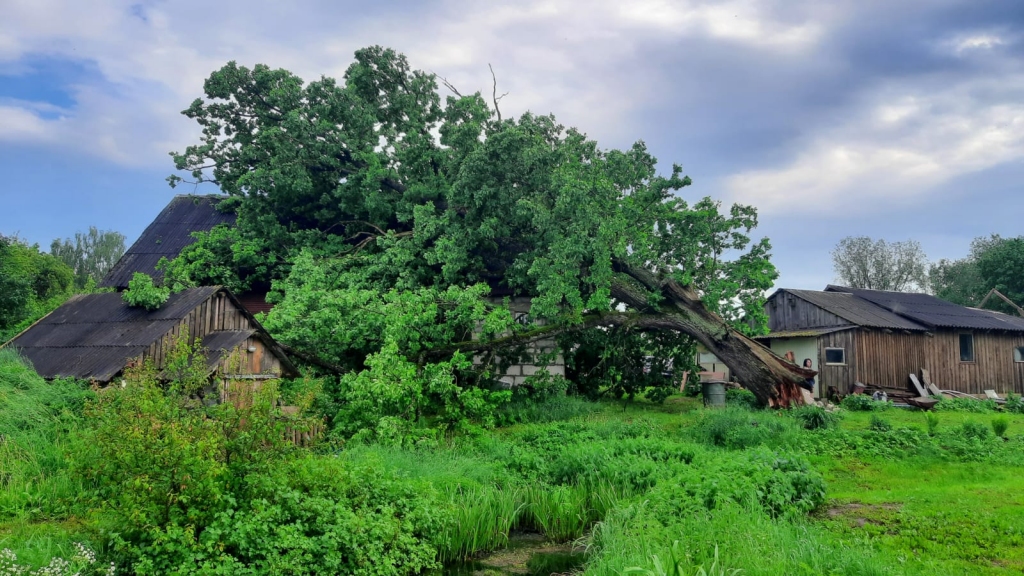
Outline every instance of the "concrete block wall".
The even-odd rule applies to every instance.
[[[536,374],[545,368],[553,376],[565,376],[565,362],[564,357],[553,339],[542,339],[527,345],[524,354],[519,363],[510,365],[503,375],[498,378],[503,383],[511,387],[524,384],[527,378]],[[524,297],[514,297],[509,299],[510,310],[517,319],[525,323],[531,321],[528,317],[531,305],[531,299]],[[554,358],[545,366],[541,366],[541,356],[554,353]],[[503,298],[488,298],[493,304],[503,304]],[[474,364],[478,365],[484,361],[483,356],[474,356]],[[499,364],[501,359],[495,356],[494,363]]]

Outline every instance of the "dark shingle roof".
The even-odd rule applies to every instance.
[[[823,335],[842,331],[855,329],[857,326],[847,326],[824,328],[818,328],[782,331],[777,331],[764,335],[755,337],[756,340],[767,339],[801,338],[804,337],[815,337]]]
[[[877,328],[907,330],[926,331],[927,327],[888,311],[874,304],[847,293],[784,289],[784,291],[790,293],[858,326]]]
[[[121,289],[127,288],[128,283],[135,272],[143,272],[151,275],[159,282],[163,274],[156,271],[156,265],[163,256],[170,260],[176,257],[183,249],[195,240],[190,234],[199,231],[207,231],[220,224],[234,224],[235,218],[234,213],[223,213],[217,210],[216,205],[225,196],[214,195],[202,196],[180,195],[173,198],[136,241],[111,269],[99,286]]]
[[[1024,319],[988,311],[956,305],[928,294],[858,289],[828,285],[825,294],[849,294],[898,315],[931,328],[976,329],[981,330],[1024,331]]]
[[[120,293],[109,293],[77,295],[14,339],[7,345],[18,350],[43,378],[72,377],[107,382],[123,369],[127,361],[140,355],[152,344],[169,331],[197,306],[219,291],[221,287],[203,287],[191,289],[171,295],[162,307],[153,311],[130,307],[124,302]]]

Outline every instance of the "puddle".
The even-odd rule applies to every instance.
[[[547,576],[569,574],[579,571],[585,560],[585,555],[582,549],[574,549],[571,544],[555,544],[539,534],[510,534],[509,547],[469,561],[449,565],[436,572],[434,576]]]

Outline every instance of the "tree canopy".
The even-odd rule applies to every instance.
[[[841,284],[854,288],[895,291],[924,290],[927,286],[927,258],[918,242],[911,240],[890,243],[883,239],[874,240],[866,236],[843,238],[831,252],[835,274]]]
[[[38,245],[28,245],[17,238],[0,235],[0,344],[61,304],[72,293],[74,276],[71,269],[55,257],[40,251]]]
[[[991,289],[996,289],[1018,305],[1024,305],[1024,237],[1004,238],[998,235],[973,239],[968,257],[955,260],[944,259],[931,266],[930,273],[932,288],[936,296],[955,303],[968,306],[978,306]],[[1014,313],[1012,309],[997,299],[990,299],[988,307]]]
[[[76,232],[74,239],[54,239],[49,252],[70,267],[75,273],[75,284],[78,289],[84,289],[88,286],[98,284],[118,260],[125,253],[125,235],[115,231],[102,231],[91,225],[87,232]]]
[[[204,84],[205,95],[183,112],[203,128],[201,142],[173,155],[176,166],[197,182],[212,182],[230,197],[219,206],[237,211],[237,224],[197,235],[199,240],[166,266],[166,279],[173,286],[218,282],[239,290],[272,286],[276,306],[265,323],[285,343],[310,352],[319,361],[383,380],[400,379],[394,372],[418,373],[434,383],[451,379],[426,367],[440,361],[448,375],[467,366],[457,354],[519,343],[531,329],[512,322],[507,309],[488,295],[515,294],[534,298],[530,315],[549,331],[620,330],[642,342],[652,330],[677,331],[680,347],[702,334],[707,344],[764,329],[763,294],[776,277],[767,239],[752,241],[749,234],[758,222],[754,207],[738,205],[725,209],[710,197],[687,202],[680,193],[692,183],[677,164],[663,173],[642,141],[625,150],[605,150],[579,130],[560,125],[553,116],[528,113],[507,119],[478,92],[464,96],[453,85],[443,103],[436,76],[412,69],[405,56],[379,46],[358,50],[341,83],[326,77],[307,83],[289,72],[258,65],[250,69],[232,62],[212,74]],[[758,367],[766,388],[788,378],[775,368]],[[667,305],[679,318],[666,323]]]

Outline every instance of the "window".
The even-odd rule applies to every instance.
[[[713,364],[719,362],[718,358],[713,354],[709,352],[700,352],[698,358],[698,363],[703,364]]]
[[[846,365],[845,354],[845,348],[825,348],[825,365]]]
[[[1024,346],[1014,348],[1014,362],[1024,362]]]
[[[959,334],[960,362],[974,362],[975,360],[973,334]]]

